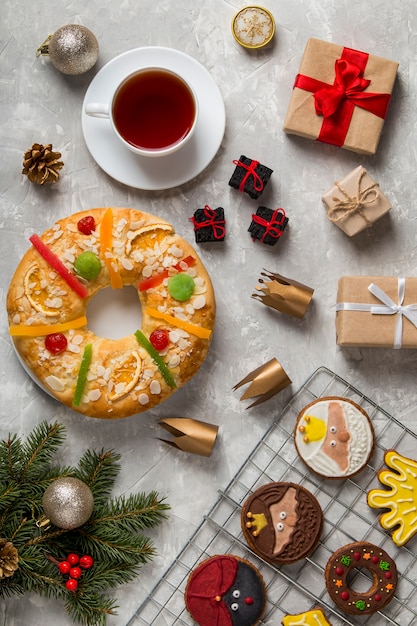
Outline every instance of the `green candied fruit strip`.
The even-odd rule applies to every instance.
[[[171,373],[160,355],[150,342],[140,330],[136,330],[135,335],[136,339],[149,354],[157,365],[159,370],[167,384],[172,388],[174,388],[177,386],[173,377]]]
[[[189,299],[193,293],[195,288],[195,282],[193,278],[187,274],[183,273],[179,273],[174,275],[169,278],[167,286],[169,294],[176,300],[181,302],[185,301]]]
[[[101,263],[99,259],[96,254],[90,251],[83,251],[75,260],[74,265],[74,269],[76,273],[83,278],[88,280],[92,280],[97,277],[101,270]]]
[[[92,344],[90,343],[85,345],[85,346],[78,374],[75,392],[74,394],[73,403],[74,406],[79,406],[84,390],[86,382],[88,370],[89,368],[92,356]]]

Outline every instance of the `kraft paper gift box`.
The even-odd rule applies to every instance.
[[[335,182],[333,187],[321,198],[327,210],[327,217],[347,235],[351,237],[371,226],[392,208],[390,203],[386,197],[381,191],[378,184],[373,180],[362,166],[358,166],[339,182]]]
[[[339,279],[337,296],[336,313],[336,332],[338,345],[348,347],[417,348],[417,277],[402,277],[344,276]]]
[[[359,153],[371,155],[376,152],[383,127],[398,68],[398,63],[381,57],[313,38],[308,40],[296,78],[284,125],[284,132],[331,144]]]

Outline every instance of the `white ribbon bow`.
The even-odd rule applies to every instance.
[[[396,349],[402,348],[403,315],[417,328],[417,304],[403,305],[405,293],[405,286],[406,282],[405,278],[398,277],[398,305],[379,287],[374,282],[368,286],[368,290],[379,300],[384,304],[379,305],[345,302],[336,304],[336,311],[346,310],[355,311],[364,311],[379,315],[393,315],[397,314],[393,348]]]

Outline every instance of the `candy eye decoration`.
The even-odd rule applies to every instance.
[[[335,432],[336,434],[337,430],[336,426],[331,426],[330,428],[330,432],[334,434]]]
[[[276,528],[279,532],[282,532],[284,529],[284,524],[282,522],[278,522],[280,523],[277,523]]]
[[[240,596],[240,591],[237,589],[235,589],[232,594],[234,598],[239,598]]]
[[[281,511],[279,515],[280,519],[282,520],[286,519],[287,515],[288,514],[284,511]]]
[[[231,610],[235,612],[238,611],[239,607],[238,603],[232,603],[230,609],[231,607]]]
[[[331,440],[330,442],[330,446],[333,447],[335,447],[337,442],[335,441],[337,440]]]

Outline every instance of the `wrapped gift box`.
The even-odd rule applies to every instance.
[[[335,183],[333,187],[321,198],[327,210],[327,217],[349,236],[352,237],[371,225],[387,213],[392,207],[385,195],[380,191],[378,183],[373,180],[362,166],[358,166],[339,182]]]
[[[269,181],[272,174],[273,170],[257,161],[247,157],[242,154],[239,159],[232,162],[236,165],[228,184],[232,187],[240,191],[248,194],[251,198],[256,199],[260,197]]]
[[[306,46],[295,82],[284,125],[284,132],[328,143],[363,154],[374,154],[377,148],[398,68],[398,63],[376,56],[317,39],[309,39]]]
[[[213,209],[207,205],[203,208],[197,209],[194,213],[193,217],[189,219],[194,223],[195,239],[196,243],[219,242],[224,241],[226,233],[225,218],[223,206]]]
[[[394,277],[350,276],[344,276],[339,279],[336,310],[336,325],[337,345],[351,347],[417,348],[417,277],[402,278]]]
[[[274,210],[259,205],[256,214],[252,214],[252,220],[248,230],[253,240],[258,240],[267,245],[274,246],[282,235],[290,219],[286,215],[285,210],[281,208]]]

